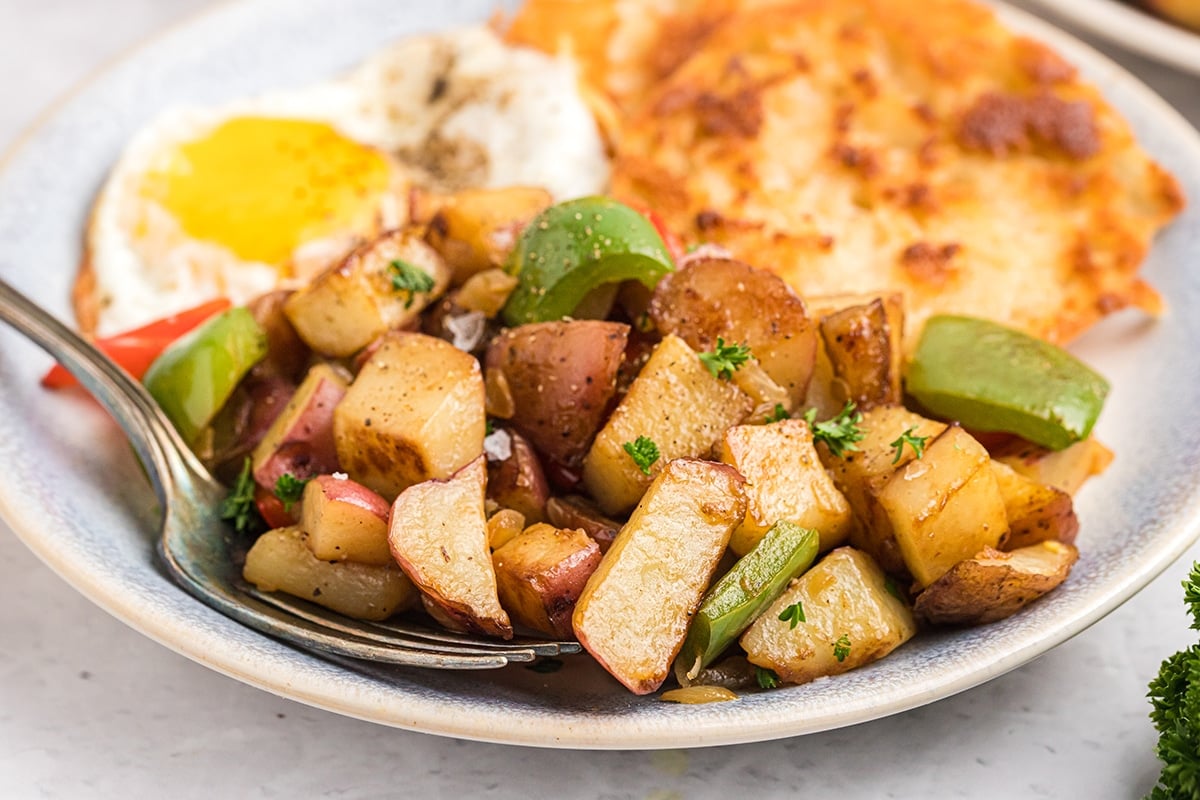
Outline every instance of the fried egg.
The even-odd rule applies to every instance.
[[[240,304],[275,288],[297,286],[359,242],[407,220],[410,188],[418,185],[436,192],[470,187],[542,186],[558,199],[606,191],[610,167],[593,117],[579,93],[573,65],[533,50],[504,44],[486,27],[475,27],[404,40],[373,56],[341,79],[235,102],[223,107],[176,109],[161,115],[131,140],[96,199],[87,233],[85,257],[74,296],[81,328],[104,336],[222,295]]]

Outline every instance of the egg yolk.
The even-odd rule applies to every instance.
[[[258,117],[241,117],[228,120],[203,137],[174,147],[144,178],[142,193],[162,205],[191,237],[221,244],[243,259],[283,266],[300,244],[344,231],[362,231],[370,225],[380,195],[391,180],[388,160],[378,151],[341,135],[328,124],[304,120]]]

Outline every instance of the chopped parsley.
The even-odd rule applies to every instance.
[[[780,684],[780,678],[773,670],[756,666],[755,669],[755,679],[760,688],[767,689],[777,688]]]
[[[232,523],[235,530],[240,534],[254,533],[265,527],[255,501],[255,483],[251,473],[251,459],[247,456],[235,484],[221,504],[219,514],[221,519]]]
[[[851,641],[847,635],[843,634],[833,645],[833,653],[838,662],[843,662],[850,653],[851,649]]]
[[[274,495],[283,502],[285,511],[290,512],[293,505],[300,500],[308,481],[307,479],[299,479],[289,473],[285,473],[278,478],[274,487]]]
[[[855,410],[855,404],[849,400],[835,418],[821,422],[816,421],[817,408],[810,408],[805,413],[804,418],[812,433],[814,442],[824,442],[833,456],[841,458],[845,452],[858,450],[857,443],[863,439],[865,435],[859,426],[863,415]]]
[[[718,337],[716,346],[712,352],[699,353],[699,358],[715,379],[731,380],[735,372],[748,361],[751,355],[749,345],[743,344],[726,345],[723,338]]]
[[[783,420],[790,419],[790,414],[784,407],[782,404],[776,403],[771,413],[765,418],[765,422],[769,424]]]
[[[1200,796],[1200,641],[1164,660],[1155,678],[1149,685],[1148,697],[1151,702],[1150,718],[1159,735],[1155,752],[1163,765],[1157,784],[1149,796],[1149,800],[1167,800],[1171,798],[1194,798]],[[1200,630],[1200,562],[1195,562],[1184,584],[1184,601],[1192,618],[1191,629]]]
[[[625,442],[622,447],[643,473],[649,476],[651,466],[659,460],[661,454],[654,441],[644,435],[640,435],[632,442]]]
[[[490,418],[486,418],[485,423],[485,435],[490,435],[496,431],[494,419]]]
[[[929,436],[918,436],[914,434],[916,426],[910,426],[895,440],[888,445],[896,449],[896,453],[892,463],[895,464],[899,462],[903,454],[904,445],[907,444],[911,447],[917,459],[921,459],[923,455]]]
[[[399,259],[394,259],[389,264],[388,271],[392,289],[396,291],[404,291],[409,293],[404,308],[412,307],[416,293],[429,293],[435,286],[435,282],[432,276],[424,270],[409,262]]]
[[[789,629],[794,629],[798,623],[807,621],[806,619],[802,605],[799,601],[784,608],[777,619],[790,622]]]

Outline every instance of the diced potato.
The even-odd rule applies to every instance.
[[[316,557],[325,560],[342,560],[365,564],[382,565],[394,563],[389,549],[387,524],[390,508],[386,500],[366,487],[343,476],[321,475],[310,480],[305,487],[301,502],[299,525],[307,534],[307,544]]]
[[[352,477],[390,500],[407,487],[432,478],[446,478],[481,454],[485,435],[484,388],[478,360],[443,340],[417,333],[394,332],[386,336],[359,373],[334,413],[334,434],[340,465]]]
[[[514,621],[555,638],[574,639],[572,617],[576,602],[586,583],[601,561],[601,553],[596,543],[581,530],[560,529],[544,523],[534,525],[492,553],[501,604]]]
[[[307,536],[298,526],[271,530],[261,535],[247,554],[243,572],[244,579],[263,591],[281,591],[315,603],[353,618],[379,621],[412,606],[417,602],[417,590],[395,563],[381,566],[341,561],[335,562],[321,559],[314,555],[306,543]]]
[[[819,326],[823,342],[842,401],[852,400],[859,409],[864,411],[879,405],[894,405],[902,402],[901,377],[903,350],[903,316],[898,296],[891,296],[888,303],[880,296],[865,304],[850,306],[822,317]]]
[[[494,318],[498,315],[508,298],[519,283],[519,279],[499,268],[492,268],[472,275],[454,296],[454,304],[467,311],[477,311],[489,318]]]
[[[481,455],[445,481],[431,480],[406,488],[393,504],[389,525],[389,542],[394,559],[418,588],[428,608],[440,619],[450,622],[453,627],[507,639],[513,635],[510,619],[500,604],[489,544],[484,502],[486,475],[485,458]]]
[[[858,523],[851,531],[850,544],[869,553],[890,575],[904,576],[907,569],[892,532],[889,518],[878,506],[874,496],[896,470],[914,457],[911,448],[903,448],[898,461],[896,449],[892,444],[903,432],[911,428],[915,436],[933,437],[938,435],[947,427],[942,423],[927,419],[900,406],[876,407],[864,413],[860,428],[865,438],[857,443],[858,450],[845,452],[842,456],[834,456],[824,444],[818,446],[817,451],[836,485],[849,502]]]
[[[913,636],[916,628],[912,613],[905,603],[889,591],[886,576],[867,554],[849,547],[842,547],[831,552],[796,580],[742,636],[740,642],[752,664],[774,671],[783,682],[800,684],[824,676],[839,674],[882,658]],[[794,624],[796,615],[780,620],[783,610],[798,603],[804,620]]]
[[[252,470],[257,483],[268,490],[273,490],[278,479],[286,473],[297,479],[305,479],[317,474],[334,472],[339,469],[338,452],[334,441],[333,424],[335,409],[347,392],[347,378],[330,364],[319,364],[312,367],[283,410],[275,419],[252,454]]]
[[[494,551],[505,545],[514,538],[523,533],[526,527],[524,515],[514,509],[502,508],[488,517],[487,528],[489,547]]]
[[[610,514],[622,513],[636,505],[657,473],[672,459],[706,457],[726,429],[741,422],[751,409],[751,401],[731,383],[713,377],[690,347],[678,336],[668,335],[659,344],[621,402],[596,437],[583,463],[583,483],[602,510]],[[654,441],[661,455],[646,475],[624,449],[624,444],[633,442],[643,435]]]
[[[1078,552],[1074,546],[1050,540],[1007,552],[986,548],[977,555],[958,564],[918,595],[915,604],[915,613],[921,618],[933,624],[952,625],[971,625],[992,622],[1005,618],[1058,586],[1065,580],[1078,557]]]
[[[511,425],[528,439],[538,452],[563,464],[578,466],[600,426],[616,388],[616,378],[629,333],[629,326],[621,323],[592,320],[560,320],[522,325],[504,331],[491,342],[486,357],[486,371],[502,373],[512,404]]]
[[[502,266],[525,224],[553,202],[551,195],[542,187],[515,187],[470,189],[457,192],[443,199],[441,206],[430,221],[427,239],[452,268],[454,285],[460,285],[473,275],[489,268]]]
[[[637,695],[655,691],[664,681],[685,638],[687,628],[720,561],[734,527],[745,516],[744,479],[731,467],[710,462],[681,459],[669,462],[658,475],[586,585],[574,608],[573,627],[579,642],[615,677]]]
[[[649,308],[650,318],[661,332],[678,336],[697,352],[713,351],[719,336],[728,344],[745,343],[770,378],[790,395],[789,410],[798,407],[805,396],[812,372],[818,341],[816,329],[801,298],[775,273],[733,260],[710,258],[691,262],[685,267],[662,278],[656,286]]]
[[[887,517],[906,568],[920,587],[928,586],[956,564],[988,547],[996,547],[1008,531],[1005,507],[986,450],[959,426],[953,425],[929,442],[920,458],[911,460],[895,472],[874,496]]]
[[[819,531],[821,551],[827,551],[845,542],[853,525],[853,515],[846,499],[834,485],[817,455],[808,426],[804,421],[790,419],[767,425],[743,425],[728,429],[718,445],[718,459],[738,470],[746,479],[747,514],[730,539],[730,548],[739,555],[748,553],[775,523],[782,520]]]
[[[450,271],[441,257],[423,241],[417,229],[387,231],[351,253],[343,260],[294,293],[285,303],[285,312],[301,339],[316,351],[330,357],[348,357],[391,329],[400,328],[415,318],[426,305],[445,291],[449,283]],[[392,282],[396,275],[395,261],[420,270],[432,280],[432,288],[426,292],[416,292],[398,287]]]
[[[1014,440],[1014,445],[997,451],[993,456],[1019,473],[1042,484],[1055,487],[1074,495],[1089,478],[1103,473],[1113,459],[1113,452],[1094,438],[1088,438],[1059,451],[1055,451],[1018,440]]]
[[[1010,534],[1000,542],[1003,550],[1013,550],[1047,540],[1055,540],[1068,544],[1074,543],[1079,526],[1071,495],[1060,489],[1039,483],[1013,470],[1005,464],[994,460],[990,464],[1005,505]]]

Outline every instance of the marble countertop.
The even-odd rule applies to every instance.
[[[405,796],[674,798],[743,795],[858,798],[1141,797],[1151,788],[1159,770],[1144,691],[1163,657],[1195,640],[1182,611],[1180,583],[1200,553],[1199,544],[1137,596],[1090,629],[1037,660],[978,688],[907,713],[833,732],[767,743],[695,750],[628,752],[553,751],[466,742],[381,727],[296,704],[221,676],[150,641],[89,603],[37,560],[0,521],[0,797],[368,797]],[[206,6],[210,0],[0,0],[0,148],[5,147],[63,92],[130,45]],[[1092,40],[1178,107],[1193,124],[1200,125],[1200,80]]]

